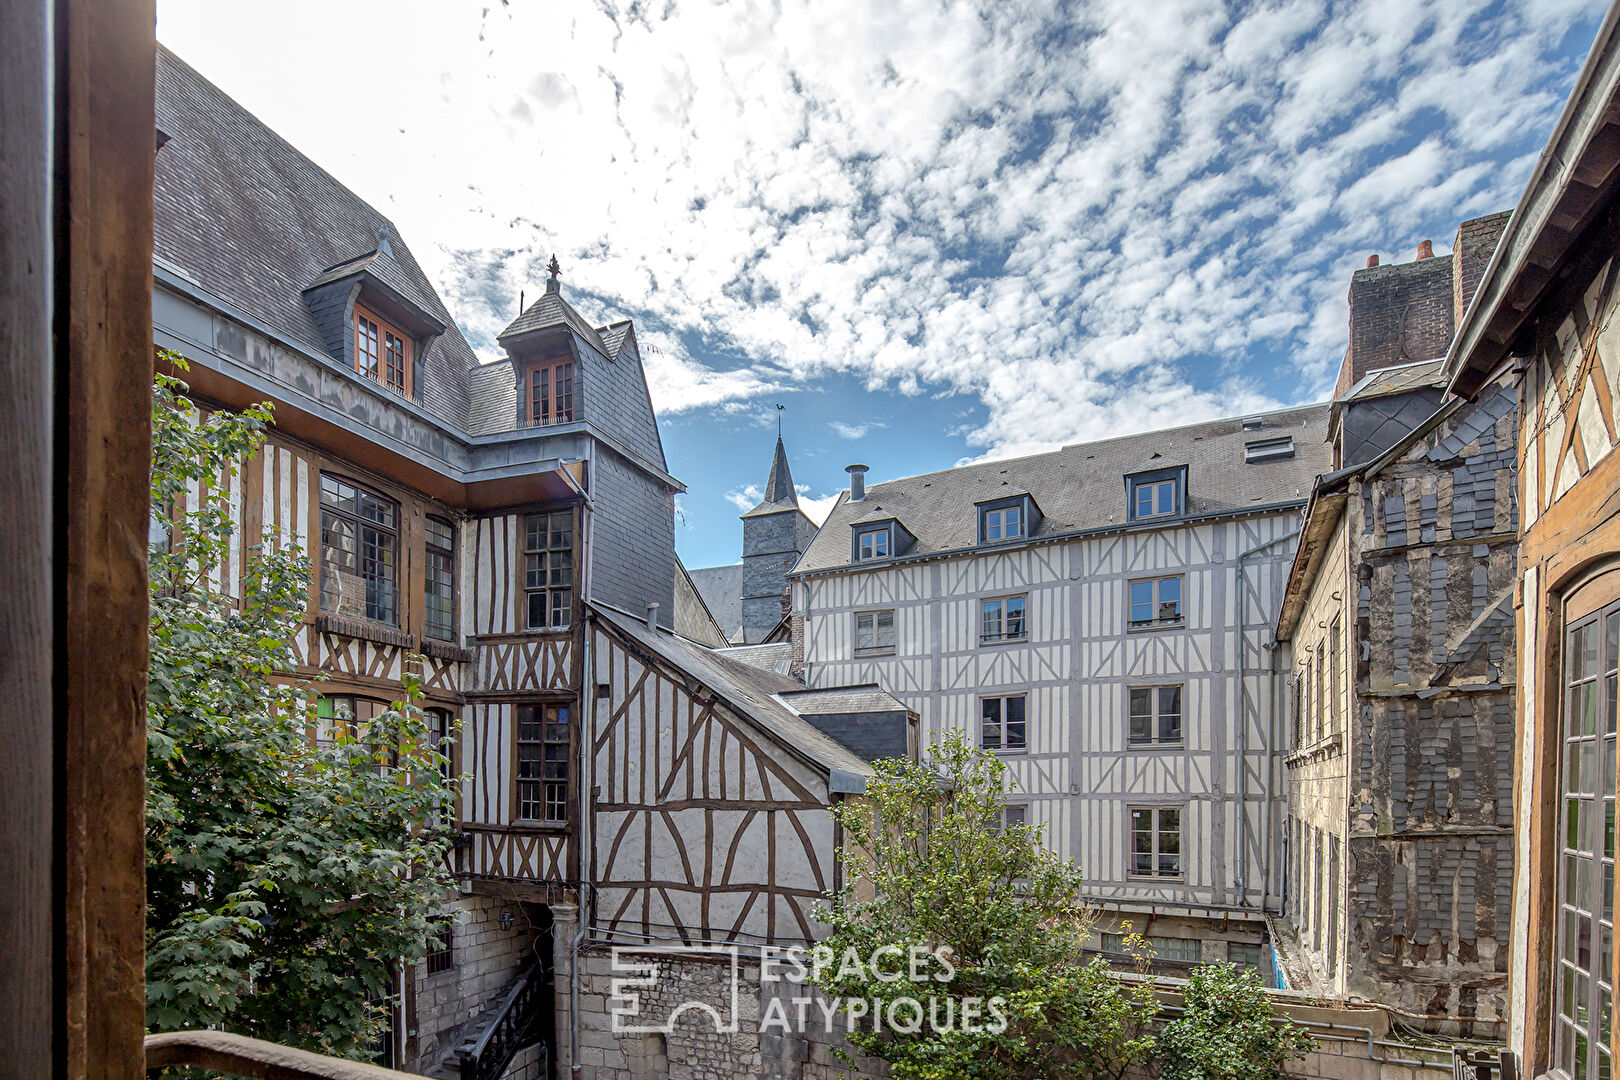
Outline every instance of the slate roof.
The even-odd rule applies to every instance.
[[[725,649],[725,656],[732,661],[779,674],[786,674],[786,666],[792,663],[792,642],[774,642],[773,643],[753,645],[735,645]]]
[[[1364,400],[1421,389],[1445,387],[1444,357],[1370,372],[1347,391],[1338,401],[1343,402]]]
[[[779,693],[779,698],[798,714],[823,715],[898,712],[908,712],[907,706],[883,690],[876,683],[856,686],[788,691]]]
[[[775,447],[770,470],[762,501],[741,516],[745,518],[799,509],[799,504],[788,464],[783,441],[779,434]]]
[[[742,642],[742,599],[744,576],[743,563],[739,563],[703,568],[690,568],[688,572],[702,599],[730,642]]]
[[[1134,473],[1186,464],[1188,516],[1239,512],[1263,506],[1306,502],[1316,476],[1330,468],[1331,449],[1324,442],[1329,415],[1327,404],[1290,408],[1261,415],[1257,427],[1247,428],[1239,417],[1069,446],[1050,453],[970,465],[868,486],[863,502],[851,503],[845,490],[794,572],[805,573],[851,566],[851,524],[894,517],[917,539],[898,559],[975,548],[977,541],[976,503],[1022,492],[1031,494],[1045,515],[1033,540],[1067,533],[1127,527],[1125,476]],[[1246,465],[1245,443],[1292,435],[1295,455]]]
[[[314,354],[331,356],[302,293],[335,267],[365,259],[364,270],[447,328],[424,353],[417,397],[426,410],[456,428],[465,428],[468,415],[467,371],[477,360],[440,298],[389,220],[319,167],[162,45],[157,50],[156,123],[171,138],[156,155],[154,261]]]
[[[623,320],[604,327],[597,328],[596,332],[601,340],[609,358],[616,358],[622,350],[631,330],[632,324],[629,320]]]
[[[645,623],[610,608],[592,604],[592,610],[619,631],[713,691],[777,741],[798,751],[826,772],[844,772],[860,778],[874,775],[871,767],[863,758],[811,725],[777,699],[776,694],[802,689],[797,680],[730,659],[727,650],[714,650],[678,636],[665,629],[650,630]]]
[[[518,336],[553,327],[566,326],[588,342],[604,356],[610,358],[616,357],[616,350],[611,353],[597,330],[564,300],[554,279],[548,282],[547,290],[509,325],[502,331],[497,340],[503,343]]]

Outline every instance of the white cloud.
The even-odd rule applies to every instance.
[[[885,428],[886,424],[875,421],[859,424],[851,424],[840,421],[831,421],[828,426],[831,431],[841,438],[849,440],[856,440],[864,437],[875,428]]]
[[[480,349],[486,350],[553,250],[583,311],[614,307],[638,320],[655,404],[666,413],[745,405],[795,381],[836,374],[909,393],[953,391],[977,397],[989,419],[968,434],[971,445],[996,456],[1322,395],[1343,352],[1346,275],[1372,251],[1407,259],[1421,238],[1444,248],[1459,218],[1511,205],[1573,71],[1557,51],[1570,27],[1597,19],[1598,0],[1550,0],[1534,6],[1436,0],[1274,0],[1233,7],[1211,0],[1103,0],[1077,11],[1057,1],[793,0],[754,5],[650,5],[564,0],[542,5],[395,3],[229,5],[163,0],[160,36],[281,132],[394,218]],[[379,96],[347,51],[360,38],[378,55],[412,56],[416,75]],[[365,140],[330,119],[331,100],[367,100]],[[322,79],[289,78],[280,58],[292,54]]]
[[[842,492],[835,492],[826,495],[810,496],[810,486],[796,483],[795,488],[800,509],[818,526],[823,523]],[[756,484],[748,484],[726,492],[724,498],[738,509],[739,513],[744,513],[758,505],[764,497],[763,487]]]

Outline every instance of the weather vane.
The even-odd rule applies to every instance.
[[[785,405],[778,403],[775,406],[778,411],[778,437],[781,438],[783,433],[782,428],[782,414],[785,410]]]
[[[560,266],[555,254],[553,254],[548,265],[548,272],[553,280],[560,278]]]

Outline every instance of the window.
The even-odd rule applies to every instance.
[[[1132,828],[1130,874],[1135,877],[1172,878],[1180,877],[1182,873],[1181,850],[1181,807],[1138,808],[1130,809]]]
[[[1342,700],[1342,672],[1344,660],[1342,626],[1340,616],[1335,616],[1329,630],[1330,640],[1329,714],[1331,732],[1336,734],[1345,731]]]
[[[1014,505],[983,509],[981,527],[983,542],[992,543],[1021,538],[1025,535],[1023,507],[1020,503]]]
[[[426,974],[433,975],[449,971],[454,968],[454,917],[446,916],[431,920],[434,939],[429,942],[430,951],[426,955]]]
[[[350,695],[323,695],[317,699],[316,708],[317,723],[316,740],[322,743],[332,743],[341,737],[358,739],[368,734],[367,726],[371,720],[391,708],[387,702]],[[380,743],[369,743],[374,759],[372,768],[379,773],[384,773],[398,764],[398,747],[388,747],[385,757],[379,756],[384,749]]]
[[[985,698],[981,700],[981,747],[992,750],[1022,750],[1026,748],[1025,696],[1013,696]]]
[[[396,583],[398,535],[396,505],[390,500],[325,473],[321,477],[321,528],[320,607],[324,611],[397,625]]]
[[[1131,581],[1129,585],[1130,608],[1129,619],[1131,628],[1143,628],[1155,626],[1178,625],[1182,622],[1182,580],[1180,576]]]
[[[864,561],[887,558],[890,551],[890,535],[887,525],[879,528],[863,530],[856,533],[856,561]]]
[[[1229,959],[1232,963],[1258,971],[1263,974],[1269,974],[1262,969],[1263,945],[1257,944],[1234,942],[1229,945]]]
[[[517,817],[522,820],[561,823],[569,819],[570,711],[569,705],[538,705],[518,707]]]
[[[1201,949],[1199,940],[1150,935],[1142,938],[1153,952],[1153,958],[1173,963],[1196,964],[1201,960]],[[1123,933],[1105,933],[1101,935],[1103,952],[1124,956],[1130,955]]]
[[[1288,459],[1294,457],[1295,451],[1291,435],[1282,437],[1250,441],[1245,444],[1245,463],[1255,463],[1268,460]]]
[[[860,656],[891,654],[895,648],[895,610],[888,609],[855,613],[856,638],[855,655]]]
[[[426,521],[425,593],[425,635],[439,640],[455,640],[454,570],[454,526],[450,523],[430,516]]]
[[[451,711],[441,708],[427,708],[429,749],[443,757],[440,763],[441,776],[447,787],[454,789],[455,770],[454,765],[454,744],[455,720]],[[440,827],[447,828],[455,825],[455,812],[447,808],[445,814],[437,823]]]
[[[1129,728],[1128,741],[1131,746],[1166,745],[1180,745],[1182,741],[1182,685],[1135,688],[1129,689]]]
[[[525,520],[525,557],[524,584],[526,595],[526,624],[529,629],[565,629],[570,626],[573,589],[573,511],[547,513],[530,515]]]
[[[1616,681],[1620,660],[1620,602],[1586,616],[1571,618],[1565,641],[1561,743],[1562,754],[1557,903],[1554,1064],[1576,1080],[1611,1076],[1609,1028],[1612,997],[1613,897],[1615,842]]]
[[[1006,805],[1002,807],[997,826],[997,831],[1004,831],[1010,827],[1024,827],[1026,823],[1026,807],[1022,805]]]
[[[1327,735],[1325,701],[1326,655],[1324,642],[1320,641],[1316,645],[1314,661],[1313,705],[1313,724],[1317,739],[1323,738]]]
[[[570,422],[574,419],[573,402],[574,365],[572,361],[561,361],[530,368],[528,378],[527,417],[529,426],[542,426]]]
[[[1128,509],[1128,520],[1135,522],[1179,515],[1182,511],[1185,471],[1182,467],[1132,475],[1126,478]]]
[[[1027,596],[1013,596],[983,600],[981,604],[981,642],[988,643],[1027,640],[1027,623],[1026,616]]]
[[[355,309],[355,367],[359,373],[375,381],[383,382],[392,390],[405,396],[410,396],[410,368],[411,340],[405,334],[358,305]]]

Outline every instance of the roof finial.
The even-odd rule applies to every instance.
[[[553,294],[560,293],[560,265],[554,253],[547,267],[549,275],[546,285],[546,291]]]
[[[779,403],[775,406],[778,411],[778,435],[779,441],[782,437],[783,431],[783,417],[782,415],[785,410],[785,406]]]

